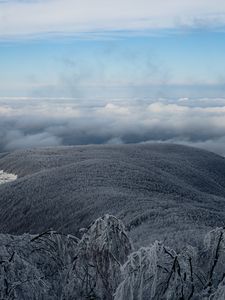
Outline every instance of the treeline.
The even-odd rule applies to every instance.
[[[21,236],[16,236],[0,234],[0,300],[15,299],[73,300],[75,299],[104,300],[186,300],[225,300],[225,228],[217,228],[206,235],[203,246],[199,248],[188,246],[179,253],[158,241],[149,246],[134,250],[130,240],[121,221],[110,215],[105,215],[86,228],[80,230],[82,237],[79,239],[71,235],[65,235],[52,231],[47,231],[37,235],[25,234]]]

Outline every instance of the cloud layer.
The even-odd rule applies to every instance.
[[[187,144],[211,150],[220,154],[225,155],[225,99],[199,99],[195,100],[187,99],[170,100],[166,99],[154,100],[132,100],[120,99],[108,101],[80,101],[73,99],[23,99],[0,99],[0,152],[36,147],[66,145],[120,143],[170,142]]]
[[[160,0],[156,1],[152,0],[125,0],[121,1],[117,0],[112,1],[100,0],[40,0],[32,1],[6,0],[0,2],[0,37],[5,38],[16,36],[32,36],[46,34],[79,34],[83,35],[84,32],[99,32],[123,30],[126,31],[136,31],[154,29],[171,29],[183,27],[219,27],[225,25],[225,2],[222,0],[186,0],[182,1],[178,0],[172,0],[168,1]]]

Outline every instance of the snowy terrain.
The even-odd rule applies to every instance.
[[[97,299],[102,300],[225,300],[225,288],[225,159],[218,155],[202,150],[189,147],[167,144],[64,147],[29,150],[0,154],[0,162],[1,176],[6,184],[0,184],[0,299],[49,300]]]
[[[13,181],[17,179],[17,175],[4,172],[3,170],[0,170],[0,184],[4,184],[4,183]]]
[[[32,233],[43,232],[51,228],[60,232],[78,235],[80,227],[85,227],[100,216],[109,213],[119,218],[125,223],[127,230],[135,245],[147,246],[156,240],[162,240],[166,245],[176,248],[180,248],[188,243],[198,245],[208,231],[218,226],[223,227],[225,223],[225,158],[203,150],[188,147],[166,144],[151,144],[149,145],[134,145],[65,147],[29,150],[2,154],[0,158],[0,169],[19,175],[17,180],[0,186],[0,232],[14,234]]]
[[[203,245],[197,248],[188,245],[178,252],[161,242],[156,241],[146,247],[134,249],[123,223],[112,215],[106,215],[99,218],[87,228],[82,230],[82,234],[80,238],[70,235],[65,235],[52,231],[48,231],[34,235],[24,234],[20,236],[16,236],[0,234],[0,299],[31,300],[98,300],[212,300],[225,300],[225,277],[224,273],[225,255],[225,229],[217,228],[207,233]]]

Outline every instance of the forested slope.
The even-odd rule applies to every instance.
[[[50,228],[66,233],[78,234],[78,229],[86,226],[96,218],[106,213],[112,214],[122,219],[135,244],[147,245],[156,239],[163,240],[166,244],[177,247],[190,241],[194,246],[205,232],[217,226],[224,226],[225,222],[225,158],[203,150],[182,146],[166,144],[147,144],[145,145],[93,146],[67,147],[28,150],[2,154],[0,158],[0,170],[19,175],[18,179],[13,182],[0,185],[0,233],[20,234],[27,232],[33,233],[42,232]]]

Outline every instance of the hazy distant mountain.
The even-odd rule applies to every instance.
[[[35,233],[44,231],[50,228],[63,232],[77,234],[79,228],[87,226],[93,220],[106,213],[113,214],[123,220],[134,242],[142,245],[146,245],[157,239],[165,240],[165,244],[176,246],[187,242],[198,243],[200,236],[211,228],[225,225],[225,159],[215,154],[198,149],[182,146],[166,144],[148,144],[144,145],[94,146],[66,147],[28,150],[0,155],[0,170],[19,175],[17,180],[0,186],[0,232],[18,234],[26,232]]]

